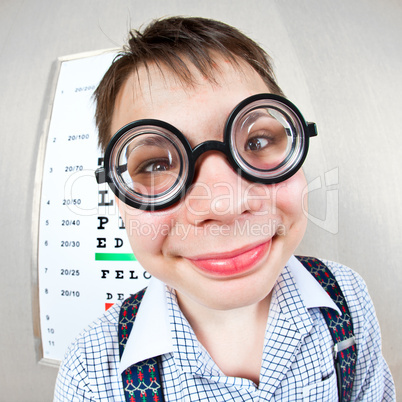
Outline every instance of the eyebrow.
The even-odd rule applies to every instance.
[[[160,135],[155,135],[152,137],[144,138],[140,140],[136,146],[157,146],[166,148],[166,138]],[[127,162],[126,164],[120,165],[118,168],[119,173],[122,174],[127,171],[128,167]],[[129,153],[131,152],[130,147],[131,146],[128,146],[125,152],[126,160],[128,160]],[[164,139],[161,138],[163,137]]]
[[[243,128],[243,126],[247,121],[247,124],[254,123],[258,120],[262,118],[272,120],[280,123],[281,124],[275,116],[270,113],[270,111],[266,110],[263,111],[259,110],[250,110],[252,111],[248,112],[248,116],[244,119],[241,125]]]
[[[150,146],[155,146],[166,147],[166,141],[170,142],[167,138],[159,134],[157,135],[152,136],[154,137],[148,137],[138,140],[140,141],[136,144],[143,146],[141,145]],[[147,134],[145,135],[149,135],[151,134]]]
[[[149,146],[166,148],[167,144],[167,143],[172,144],[166,137],[159,135],[155,135],[152,137],[148,137],[141,139],[136,143],[136,147],[141,146]],[[131,152],[130,145],[129,145],[126,150],[125,155],[126,153],[126,155],[127,160],[130,152]]]

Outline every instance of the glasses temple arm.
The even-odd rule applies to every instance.
[[[318,135],[316,124],[312,122],[307,122],[308,136],[310,137],[314,137]]]
[[[106,183],[107,181],[106,177],[106,173],[104,167],[101,167],[95,170],[95,174],[96,180],[98,184]]]
[[[108,182],[108,178],[105,171],[104,167],[101,167],[95,170],[95,175],[97,183],[100,184]],[[121,174],[127,171],[127,164],[123,164],[125,165],[120,165],[117,170],[119,174]]]

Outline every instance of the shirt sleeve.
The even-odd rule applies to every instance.
[[[119,306],[113,306],[103,316],[88,327],[75,341],[67,351],[59,370],[54,393],[54,402],[74,402],[117,401],[124,400],[124,393],[122,389],[121,377],[118,370],[119,360],[119,350],[117,334]]]
[[[95,401],[97,400],[91,389],[86,367],[79,350],[77,344],[74,344],[68,351],[65,358],[60,367],[56,383],[54,395],[54,402],[76,402],[80,401],[84,402]]]
[[[334,263],[326,262],[336,277],[340,285],[346,299],[351,314],[353,327],[357,345],[357,357],[356,372],[352,395],[352,400],[369,402],[376,401],[392,402],[396,400],[394,383],[388,366],[382,354],[382,347],[380,327],[376,316],[375,309],[364,280],[356,273],[344,266]]]

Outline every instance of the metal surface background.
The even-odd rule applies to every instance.
[[[179,14],[213,17],[234,25],[262,44],[273,57],[280,85],[308,119],[317,123],[320,136],[313,140],[305,172],[311,184],[309,229],[299,252],[339,261],[353,268],[364,277],[374,300],[383,335],[383,349],[398,388],[402,386],[402,358],[399,349],[402,339],[399,293],[402,282],[401,260],[402,190],[399,175],[401,170],[402,92],[402,54],[400,47],[402,32],[402,3],[397,0],[355,0],[348,2],[335,2],[328,0],[281,1],[265,0],[230,0],[178,1],[97,0],[58,2],[47,0],[1,0],[0,5],[0,111],[1,133],[0,160],[1,183],[0,240],[1,255],[0,288],[1,322],[0,401],[51,401],[57,369],[39,364],[35,354],[33,312],[36,289],[32,286],[32,259],[37,255],[32,235],[36,218],[33,207],[36,169],[40,138],[52,98],[52,69],[60,56],[120,46],[124,42],[130,27],[136,28],[156,17]]]

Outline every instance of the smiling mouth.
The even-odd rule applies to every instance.
[[[273,239],[270,240],[245,251],[240,250],[240,251],[234,253],[217,255],[209,258],[188,258],[194,265],[202,271],[213,276],[227,277],[240,275],[251,270],[269,253]]]

